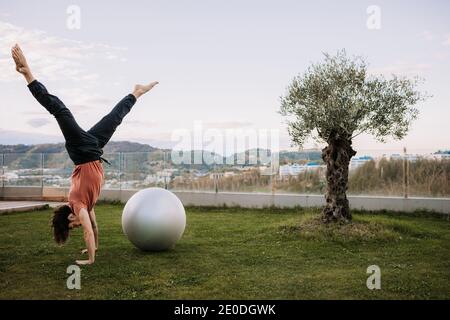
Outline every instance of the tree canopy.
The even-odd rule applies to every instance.
[[[350,140],[355,136],[363,132],[369,133],[383,143],[388,135],[400,140],[407,133],[411,123],[418,115],[418,110],[413,106],[418,102],[425,99],[427,95],[416,90],[417,86],[422,81],[418,78],[410,79],[393,75],[391,79],[387,79],[383,76],[368,75],[368,65],[363,57],[349,57],[343,49],[335,55],[324,54],[325,58],[323,62],[311,65],[304,74],[296,76],[288,87],[286,95],[281,98],[281,114],[288,117],[288,129],[294,143],[301,146],[310,135],[317,140],[328,141],[332,139],[345,139]]]

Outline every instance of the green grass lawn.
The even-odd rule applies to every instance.
[[[95,265],[81,267],[81,290],[67,290],[66,285],[66,268],[81,256],[78,251],[84,247],[81,230],[74,231],[67,245],[58,248],[52,241],[49,224],[51,209],[0,216],[0,299],[7,299],[335,299],[450,299],[450,222],[441,217],[425,215],[373,214],[354,213],[354,223],[350,225],[325,227],[317,223],[316,212],[309,210],[254,210],[230,208],[214,209],[188,208],[186,232],[173,251],[146,253],[134,248],[122,233],[121,226],[122,205],[101,204],[95,208],[100,229],[100,247]],[[374,264],[381,268],[381,290],[368,290],[366,286],[366,268]]]

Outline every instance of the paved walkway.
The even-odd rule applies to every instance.
[[[33,210],[44,208],[48,205],[53,208],[63,203],[63,202],[38,201],[0,201],[0,214],[8,213],[13,212],[17,212]]]

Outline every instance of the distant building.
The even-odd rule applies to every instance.
[[[450,160],[450,154],[434,154],[433,156],[435,159],[442,160]]]
[[[373,158],[369,156],[365,155],[365,156],[358,157],[354,157],[351,159],[349,169],[352,170],[353,170],[365,164],[366,162],[374,160],[373,159]]]
[[[433,154],[432,153],[433,158],[440,160],[446,160],[444,159],[450,160],[450,150],[446,150],[448,151],[439,151]]]
[[[224,172],[224,176],[225,178],[234,176],[235,174],[235,173],[231,171],[226,171],[228,172]]]
[[[249,171],[253,169],[253,167],[249,166],[233,166],[232,168],[233,170],[242,171]]]
[[[1,176],[0,176],[2,181],[3,180],[6,181],[15,180],[19,179],[19,175],[13,172],[6,172]]]
[[[155,174],[151,174],[147,175],[143,181],[144,185],[145,184],[164,183],[169,182],[176,172],[178,172],[178,169],[164,169],[160,171],[155,172],[157,173]]]
[[[145,185],[146,184],[150,184],[157,183],[158,181],[158,179],[156,175],[147,175],[144,180]]]
[[[281,165],[279,168],[279,174],[281,177],[286,176],[296,176],[303,172],[311,170],[317,170],[326,166],[322,165],[318,162],[314,161],[306,164],[300,164],[296,163],[287,165]]]
[[[209,174],[208,171],[194,171],[193,175],[194,175],[195,178],[201,178],[207,176]]]
[[[209,177],[211,180],[217,179],[218,180],[224,177],[224,173],[222,172],[213,172],[215,173],[211,173],[210,172]]]
[[[259,168],[258,168],[261,175],[271,175],[272,173],[272,168],[269,166],[259,166]]]
[[[396,153],[398,154],[391,154],[389,158],[391,159],[389,160],[401,160],[405,159],[408,161],[414,162],[424,157],[422,155],[414,154],[400,154]]]

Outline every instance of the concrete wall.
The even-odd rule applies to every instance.
[[[293,207],[297,206],[306,207],[317,207],[324,206],[324,195],[294,194],[248,193],[240,193],[222,192],[218,193],[210,192],[173,191],[180,199],[184,205],[207,206],[238,206],[248,208],[259,208],[272,206],[279,207]],[[404,212],[412,212],[420,210],[424,210],[448,214],[450,214],[450,198],[421,198],[417,197],[405,199],[401,197],[359,196],[349,196],[350,207],[354,209],[369,210],[384,210]],[[36,187],[17,187],[9,186],[0,188],[0,199],[5,200],[55,200],[60,201],[67,198],[68,192],[68,188]],[[122,190],[106,189],[101,191],[100,200],[112,200],[125,202],[138,190]]]
[[[22,200],[20,199],[29,200],[40,200],[43,196],[41,187],[32,187],[12,186],[6,187],[0,187],[0,199],[9,200]]]
[[[238,206],[250,208],[254,207],[259,208],[273,206],[282,208],[299,206],[302,207],[322,207],[325,203],[324,195],[294,194],[247,193],[230,193],[224,192],[218,193],[175,191],[175,193],[185,205],[208,206],[220,206],[224,205],[231,206]],[[450,214],[450,198],[420,198],[416,197],[407,199],[400,197],[349,196],[350,207],[354,209],[380,211],[385,210],[403,212],[412,212],[422,210]]]

